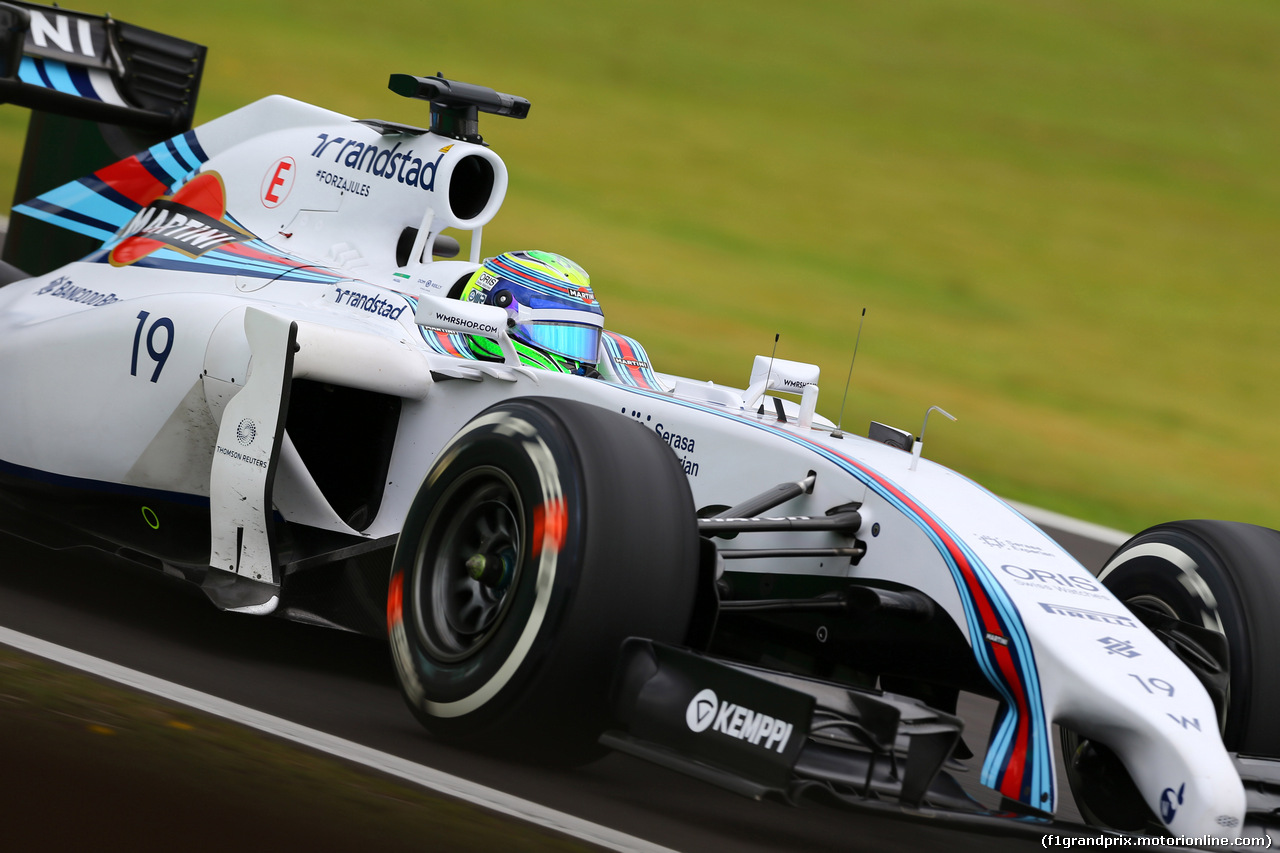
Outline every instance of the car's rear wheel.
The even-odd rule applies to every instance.
[[[1236,522],[1196,520],[1166,523],[1144,531],[1121,546],[1100,572],[1099,579],[1195,672],[1214,700],[1225,745],[1230,751],[1280,759],[1280,727],[1274,726],[1274,709],[1280,706],[1280,531]],[[1086,819],[1120,829],[1138,829],[1154,821],[1113,752],[1065,732],[1063,743],[1069,783]]]
[[[589,758],[608,719],[607,694],[620,641],[633,634],[675,644],[683,641],[689,626],[697,576],[698,540],[695,511],[686,479],[670,450],[649,431],[614,413],[573,401],[524,398],[494,406],[473,419],[442,451],[410,508],[393,562],[388,608],[392,652],[404,696],[418,719],[432,732],[453,742],[542,760],[575,761]]]

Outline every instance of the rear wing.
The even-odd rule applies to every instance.
[[[30,108],[32,113],[14,198],[15,205],[139,152],[191,128],[206,54],[206,47],[107,17],[12,0],[0,3],[0,102]],[[91,252],[99,243],[14,212],[5,243],[3,260],[38,275]]]

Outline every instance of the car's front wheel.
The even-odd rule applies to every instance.
[[[620,641],[633,635],[680,644],[689,628],[697,574],[698,540],[695,512],[687,481],[670,449],[647,430],[617,414],[569,400],[523,398],[491,407],[467,424],[442,451],[409,510],[393,562],[387,613],[392,651],[404,698],[420,721],[433,733],[462,745],[500,750],[542,760],[573,761],[590,757],[608,717],[607,692]]]
[[[1117,550],[1098,575],[1101,581],[1188,665],[1206,687],[1219,712],[1219,726],[1228,750],[1266,758],[1280,758],[1280,727],[1275,725],[1275,709],[1280,706],[1280,531],[1238,522],[1194,520],[1161,524],[1136,535]],[[1155,819],[1140,800],[1113,752],[1067,733],[1063,742],[1069,782],[1083,814],[1094,822],[1122,829],[1137,829]]]

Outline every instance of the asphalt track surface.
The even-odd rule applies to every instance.
[[[399,698],[384,644],[365,638],[286,622],[217,612],[197,590],[159,575],[81,551],[52,552],[0,537],[0,625],[507,792],[679,851],[827,851],[936,849],[991,852],[1029,849],[1041,842],[867,814],[754,802],[626,756],[612,755],[581,769],[549,770],[456,751],[432,740],[418,727]],[[88,849],[170,850],[179,849],[351,849],[340,811],[320,815],[259,803],[248,809],[218,782],[201,788],[202,768],[193,766],[171,781],[176,794],[157,799],[156,782],[82,748],[73,755],[14,730],[0,711],[0,838],[41,838],[41,822],[95,815]],[[968,724],[966,740],[977,750],[983,743],[993,704],[968,696],[960,709]],[[1051,530],[1089,568],[1096,571],[1114,546]],[[163,810],[169,833],[159,832],[154,814]],[[423,837],[421,850],[446,849]],[[977,777],[977,760],[963,776]],[[385,849],[371,836],[367,849]]]

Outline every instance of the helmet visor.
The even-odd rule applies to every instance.
[[[516,336],[543,349],[566,357],[572,360],[594,364],[597,362],[601,332],[601,327],[594,325],[563,322],[536,321],[519,325],[516,330]]]

